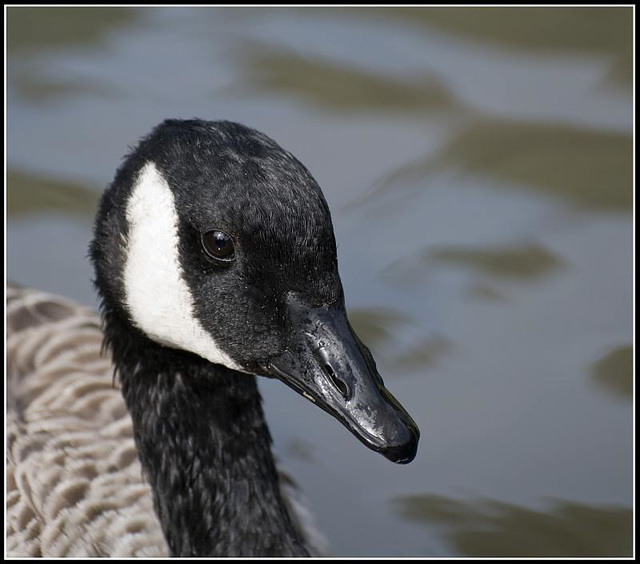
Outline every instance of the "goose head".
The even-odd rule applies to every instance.
[[[365,445],[397,463],[409,463],[416,455],[419,433],[414,421],[385,387],[369,350],[360,340],[349,323],[337,263],[336,244],[329,210],[318,183],[297,159],[264,134],[232,122],[167,120],[154,129],[123,162],[110,188],[104,193],[96,221],[92,253],[104,310],[123,319],[147,339],[170,349],[179,349],[231,370],[279,379],[344,424]]]

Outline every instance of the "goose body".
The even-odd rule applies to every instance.
[[[8,416],[7,551],[11,555],[82,556],[90,555],[137,556],[306,556],[322,552],[322,539],[315,532],[296,486],[276,466],[254,376],[276,377],[342,422],[365,445],[397,463],[409,463],[415,456],[419,434],[411,418],[384,386],[370,353],[348,324],[337,266],[335,241],[329,211],[319,187],[304,166],[267,136],[237,123],[167,120],[152,131],[126,158],[103,197],[98,211],[91,250],[103,317],[60,297],[11,286],[7,291]]]

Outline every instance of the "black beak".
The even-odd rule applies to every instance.
[[[385,387],[369,350],[358,338],[348,322],[343,305],[314,308],[306,307],[297,294],[290,294],[288,300],[291,327],[289,346],[285,352],[264,362],[263,370],[267,375],[276,377],[332,415],[342,423],[363,443],[395,463],[404,464],[411,462],[416,454],[420,431],[411,417]]]

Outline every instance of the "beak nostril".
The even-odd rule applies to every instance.
[[[328,376],[330,381],[340,393],[341,393],[345,400],[350,400],[350,392],[349,388],[345,382],[336,375],[331,365],[325,362],[325,371]]]

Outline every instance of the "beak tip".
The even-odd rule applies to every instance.
[[[409,429],[409,437],[401,443],[397,445],[388,446],[381,450],[381,454],[391,461],[397,464],[408,464],[414,460],[417,453],[419,438],[419,434],[413,429]]]
[[[382,453],[387,459],[394,463],[403,465],[408,464],[413,461],[417,453],[417,442],[413,445],[409,445],[409,447],[404,446],[398,447],[392,447],[385,449]]]

